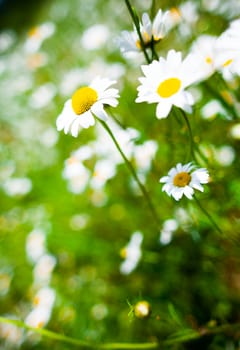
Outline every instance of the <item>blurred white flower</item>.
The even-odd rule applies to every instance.
[[[0,323],[0,339],[5,340],[6,342],[6,349],[10,348],[9,347],[9,345],[11,349],[13,345],[15,349],[16,348],[19,347],[23,340],[23,334],[24,336],[23,329],[22,329],[12,324],[4,323]],[[7,318],[9,318],[14,319],[15,317],[11,315],[3,315]]]
[[[53,270],[56,264],[56,259],[53,255],[47,254],[43,254],[38,260],[34,268],[33,273],[34,277],[34,281],[36,284],[40,284],[42,285],[47,284],[50,282]]]
[[[140,145],[135,145],[133,151],[133,155],[136,165],[138,171],[145,173],[149,171],[150,170],[152,161],[157,151],[158,147],[157,141],[149,140]]]
[[[111,161],[111,160],[106,159],[102,159],[97,161],[95,165],[94,170],[92,177],[90,181],[90,186],[94,189],[96,189],[103,188],[107,181],[111,178],[115,176],[116,172],[116,164]]]
[[[160,233],[160,242],[162,245],[166,245],[170,243],[171,242],[173,233],[175,232],[178,227],[178,222],[174,219],[169,219],[165,221],[164,221],[162,229]]]
[[[240,140],[240,123],[238,123],[234,125],[230,128],[230,134],[233,139],[235,139]]]
[[[231,79],[233,74],[240,75],[240,18],[231,22],[229,28],[221,34],[217,40],[215,49],[217,54],[218,61],[217,63],[221,70],[225,79]]]
[[[215,49],[216,41],[217,37],[209,35],[201,35],[194,41],[191,47],[191,52],[196,55],[196,59],[198,60],[198,67],[199,80],[206,79],[215,72],[216,68],[216,54]]]
[[[33,303],[34,307],[43,308],[43,307],[45,308],[52,309],[53,306],[56,298],[56,293],[54,289],[48,286],[40,288],[34,297],[33,299]]]
[[[228,145],[224,145],[219,148],[214,150],[214,154],[215,158],[220,165],[225,166],[230,166],[233,162],[235,158],[235,152],[234,148]]]
[[[190,163],[183,165],[179,162],[174,169],[173,167],[169,172],[168,175],[161,178],[160,181],[161,183],[165,183],[161,191],[165,191],[168,195],[173,197],[177,201],[181,199],[184,194],[188,199],[192,199],[194,192],[194,188],[202,192],[203,192],[203,188],[202,184],[208,183],[209,178],[209,174],[205,168],[200,168],[196,170],[192,171],[195,167],[192,163]]]
[[[71,157],[65,161],[65,164],[63,172],[63,178],[65,178],[68,182],[68,189],[72,192],[77,194],[81,193],[85,190],[90,178],[90,171],[82,164],[82,160],[77,159],[77,157],[73,156]]]
[[[32,187],[32,182],[29,178],[23,177],[21,178],[10,178],[6,180],[3,184],[3,189],[7,195],[12,197],[17,196],[23,196],[27,194],[31,191]]]
[[[181,52],[177,52],[174,50],[170,50],[165,60],[162,56],[158,61],[154,61],[148,65],[144,65],[141,67],[145,77],[138,78],[141,84],[138,88],[138,96],[135,102],[140,102],[157,103],[157,109],[156,114],[158,119],[166,118],[170,112],[173,105],[174,105],[190,113],[192,110],[191,106],[194,102],[192,95],[184,89],[196,80],[196,73],[197,69],[195,57],[194,55],[188,55],[182,62],[182,56]]]
[[[121,255],[124,259],[120,266],[120,272],[125,275],[129,274],[135,269],[139,262],[141,258],[142,254],[141,250],[141,246],[143,239],[143,234],[138,231],[133,233],[127,246],[121,250]]]
[[[40,229],[35,229],[27,236],[26,243],[26,253],[28,258],[32,263],[36,263],[40,258],[42,256],[46,253],[46,235],[44,231]]]
[[[15,43],[16,39],[16,33],[14,31],[8,30],[2,30],[0,34],[0,53],[2,53],[6,51]]]
[[[26,40],[25,45],[24,47],[27,52],[32,53],[38,51],[42,44],[44,40],[45,40],[54,34],[55,30],[55,26],[54,23],[50,22],[46,22],[38,26],[31,28],[27,34],[28,36]]]
[[[52,100],[56,94],[57,90],[55,85],[51,83],[47,83],[37,88],[33,93],[30,98],[29,103],[32,108],[36,109],[40,109],[48,105]]]
[[[108,41],[110,36],[110,32],[108,27],[102,24],[97,24],[93,26],[84,31],[84,32],[81,38],[81,43],[84,49],[89,50],[94,50],[99,49],[106,45]]]
[[[56,122],[58,131],[64,130],[65,134],[70,133],[72,136],[77,137],[80,127],[85,128],[95,124],[94,114],[100,119],[104,121],[107,119],[107,114],[104,109],[104,105],[109,105],[113,107],[116,107],[118,103],[117,98],[119,97],[118,90],[113,88],[108,88],[116,82],[108,79],[103,79],[98,77],[88,86],[86,86],[79,89],[73,94],[72,98],[65,103],[64,108],[62,112],[58,117]]]
[[[201,110],[201,114],[204,119],[211,119],[217,116],[217,114],[227,115],[225,114],[227,114],[225,109],[223,107],[221,103],[217,100],[211,100],[203,106]]]

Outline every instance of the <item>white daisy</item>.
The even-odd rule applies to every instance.
[[[234,74],[240,75],[240,67],[239,69],[240,63],[240,18],[231,22],[229,28],[221,34],[217,40],[215,49],[217,54],[218,60],[218,64],[220,70],[221,68],[224,78],[231,79],[231,75]]]
[[[37,52],[40,48],[44,40],[48,38],[54,34],[55,30],[55,24],[51,22],[47,22],[38,26],[31,28],[28,33],[27,39],[25,43],[25,50],[30,53],[32,53]]]
[[[165,183],[161,191],[165,191],[168,195],[173,197],[177,201],[182,198],[183,195],[192,200],[194,192],[194,188],[202,192],[203,192],[203,186],[200,184],[204,184],[208,183],[209,177],[208,171],[204,168],[200,168],[192,171],[195,167],[192,163],[190,163],[183,165],[179,162],[176,166],[169,171],[167,176],[162,177],[160,180],[161,183]]]
[[[118,103],[117,98],[119,97],[118,90],[113,88],[108,88],[116,82],[108,79],[104,79],[97,77],[93,81],[89,86],[82,87],[75,91],[71,98],[65,104],[62,113],[58,117],[56,122],[58,131],[64,130],[65,134],[70,133],[75,137],[78,135],[80,127],[85,128],[95,124],[95,120],[94,115],[100,119],[104,121],[107,119],[107,114],[104,110],[104,104],[109,105],[113,107],[116,107]]]
[[[153,21],[151,21],[147,13],[143,13],[142,17],[142,21],[140,23],[140,30],[143,41],[145,47],[150,47],[151,42],[156,43],[160,41],[164,37],[166,33],[165,22],[168,16],[168,11],[164,13],[161,9],[159,9]],[[141,44],[136,28],[133,32],[123,31],[119,39],[119,44],[121,52],[126,53],[126,52],[137,51],[137,52],[141,51]]]
[[[191,106],[194,102],[192,95],[184,90],[188,86],[197,79],[197,73],[196,60],[194,55],[188,55],[182,62],[182,56],[181,52],[177,52],[174,50],[170,50],[167,55],[167,58],[160,57],[159,61],[154,61],[148,65],[144,65],[141,67],[145,77],[138,78],[141,84],[138,88],[138,95],[136,102],[158,103],[156,114],[158,119],[166,118],[170,112],[173,105],[174,105],[190,113],[192,111]]]

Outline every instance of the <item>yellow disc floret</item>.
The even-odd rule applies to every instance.
[[[189,173],[185,172],[180,172],[178,173],[177,173],[173,179],[173,182],[174,186],[179,187],[183,187],[187,186],[190,182],[191,181],[191,177]]]
[[[76,90],[72,97],[72,107],[75,113],[79,115],[83,114],[84,113],[90,109],[97,100],[98,98],[97,92],[92,88],[90,87],[83,87],[77,90]]]
[[[160,97],[164,98],[168,98],[175,94],[180,90],[181,86],[181,80],[177,78],[169,78],[160,83],[157,89],[157,93],[158,93]]]

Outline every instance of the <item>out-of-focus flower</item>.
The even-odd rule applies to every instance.
[[[156,142],[152,140],[149,140],[144,143],[143,144],[134,146],[133,152],[133,156],[136,164],[137,170],[141,172],[141,173],[145,173],[149,171],[151,166],[152,161],[157,151],[158,147],[157,142]]]
[[[212,119],[217,116],[217,114],[227,115],[227,113],[225,109],[223,107],[221,103],[217,100],[212,100],[210,101],[202,107],[201,112],[203,118],[206,119]]]
[[[89,50],[94,50],[99,49],[104,46],[107,42],[110,36],[110,32],[108,27],[102,24],[97,24],[85,30],[81,38],[81,43],[84,49]]]
[[[216,48],[215,48],[218,60],[217,63],[223,73],[224,78],[230,79],[233,74],[240,75],[240,18],[231,22],[229,28],[221,34],[216,43]]]
[[[205,79],[207,78],[215,72],[216,68],[216,57],[215,46],[217,37],[209,35],[200,35],[192,45],[191,50],[191,52],[195,54],[198,61],[198,68],[199,80]]]
[[[103,79],[98,77],[89,85],[76,90],[71,99],[70,99],[65,103],[64,108],[62,112],[57,119],[57,127],[58,131],[64,130],[65,134],[70,133],[75,137],[78,135],[80,127],[85,128],[95,124],[94,114],[100,119],[104,121],[107,119],[107,114],[104,109],[104,105],[109,105],[113,107],[117,106],[118,102],[117,98],[119,97],[118,90],[113,88],[108,88],[116,82],[108,79]]]
[[[140,232],[137,232],[133,233],[129,242],[126,247],[121,250],[121,255],[124,259],[125,260],[121,263],[120,268],[121,273],[126,275],[132,272],[136,267],[142,255],[141,250],[141,246],[143,239],[143,234]]]
[[[50,22],[47,22],[35,27],[34,27],[29,30],[27,39],[25,43],[25,50],[30,53],[33,53],[39,50],[44,40],[48,38],[53,35],[55,31],[55,27],[54,23]]]
[[[33,299],[33,303],[34,307],[43,307],[52,308],[54,304],[56,296],[56,294],[55,290],[48,286],[44,287],[42,287],[36,294]]]
[[[28,259],[33,263],[36,263],[40,258],[42,256],[46,253],[46,245],[45,247],[46,241],[46,235],[44,231],[40,229],[35,229],[27,236],[26,243],[26,251]]]
[[[16,348],[20,346],[20,345],[23,340],[23,330],[20,328],[12,324],[2,323],[0,323],[0,339],[4,339],[6,342],[6,348],[10,347],[8,346]],[[13,318],[16,318],[12,315],[3,315],[7,318],[15,319]]]
[[[95,165],[94,171],[90,182],[90,186],[94,189],[98,189],[104,187],[107,181],[108,180],[115,176],[116,172],[116,164],[111,161],[112,160],[105,159],[101,159],[100,161],[99,159]]]
[[[32,187],[32,183],[30,179],[25,177],[23,178],[10,178],[6,180],[3,184],[3,189],[7,195],[12,197],[15,196],[23,196],[27,194],[31,191]]]
[[[82,193],[85,189],[88,183],[90,176],[90,171],[82,164],[82,160],[74,156],[71,157],[65,161],[65,166],[63,172],[63,176],[67,181],[68,179],[68,189],[72,192],[77,194]]]
[[[14,31],[6,30],[5,31],[1,31],[0,36],[0,53],[7,51],[15,42],[16,40],[16,35]]]
[[[175,167],[170,170],[167,176],[162,177],[160,180],[161,183],[165,183],[161,191],[165,191],[168,195],[173,197],[177,201],[181,199],[184,194],[188,199],[192,199],[194,192],[194,188],[202,192],[203,192],[203,188],[202,184],[208,183],[209,177],[208,171],[204,168],[200,168],[196,170],[192,171],[195,167],[191,162],[185,165],[178,163]]]
[[[238,124],[233,125],[230,130],[230,134],[232,138],[239,140],[240,140],[240,123],[236,123]]]
[[[34,273],[34,282],[41,285],[48,284],[50,281],[53,270],[56,264],[56,258],[52,255],[48,254],[44,254],[44,255],[40,257],[36,264],[34,268],[33,275]]]
[[[138,302],[134,305],[134,314],[137,318],[144,319],[149,317],[151,313],[151,306],[148,301],[143,300]]]
[[[160,242],[162,245],[166,245],[170,243],[172,239],[172,236],[174,232],[178,227],[178,222],[174,219],[169,219],[165,221],[164,221],[162,229],[160,233]]]
[[[193,55],[188,55],[182,62],[182,56],[181,52],[177,52],[174,50],[170,50],[167,55],[166,59],[162,57],[158,61],[154,61],[148,65],[144,65],[141,67],[145,77],[138,78],[141,84],[138,88],[138,95],[136,102],[158,103],[156,114],[158,119],[166,118],[170,112],[173,105],[174,105],[188,112],[192,111],[191,106],[194,102],[191,94],[184,89],[192,83],[193,83],[196,78],[196,70],[197,70],[195,58]]]
[[[230,166],[233,162],[235,158],[235,152],[234,148],[229,145],[224,145],[219,148],[220,149],[216,149],[215,148],[214,153],[215,158],[220,165],[225,166]]]
[[[149,47],[152,42],[156,43],[163,39],[166,33],[165,22],[169,12],[162,12],[160,8],[154,19],[152,23],[147,13],[143,13],[142,18],[142,22],[140,22],[140,30],[143,41],[145,47]],[[137,52],[141,51],[141,44],[136,28],[133,32],[123,31],[119,39],[119,43],[120,49],[122,53],[133,52]]]
[[[29,103],[31,107],[35,109],[39,109],[44,107],[48,105],[52,100],[56,94],[56,87],[54,84],[50,83],[47,83],[37,88],[33,93],[30,98]]]
[[[48,57],[46,53],[36,52],[37,53],[28,54],[26,58],[26,64],[29,69],[34,70],[40,67],[42,67],[46,65],[48,61]]]

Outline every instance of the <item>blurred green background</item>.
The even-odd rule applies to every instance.
[[[155,116],[155,105],[134,104],[143,56],[127,60],[120,53],[117,40],[122,30],[132,30],[131,18],[123,1],[71,0],[51,0],[39,2],[1,1],[0,6],[0,124],[1,154],[0,177],[1,181],[0,222],[0,316],[19,319],[31,325],[92,342],[142,342],[161,341],[173,335],[183,335],[188,331],[240,321],[240,236],[239,123],[231,118],[229,111],[204,113],[204,107],[216,97],[202,84],[192,90],[199,96],[194,115],[189,118],[196,141],[207,158],[211,181],[203,194],[199,193],[198,198],[223,231],[222,236],[217,232],[195,203],[186,199],[176,202],[162,192],[159,178],[178,162],[183,162],[189,146],[187,130],[183,122],[170,117],[159,122]],[[124,163],[119,161],[112,176],[96,185],[93,180],[96,176],[96,165],[99,160],[111,161],[115,151],[111,141],[99,124],[81,132],[77,138],[57,132],[55,123],[64,103],[79,86],[89,83],[97,75],[117,80],[121,96],[119,105],[110,119],[117,119],[123,127],[113,123],[118,138],[122,137],[125,150],[146,185],[159,216],[161,228],[157,228],[145,203]],[[158,48],[158,52],[164,55],[171,48],[187,53],[192,42],[201,34],[220,35],[230,21],[240,15],[239,1],[156,1],[152,7],[152,1],[133,1],[138,12],[179,7],[182,12],[182,23],[176,25]],[[0,324],[0,349],[71,349],[75,347],[48,339],[9,325]],[[167,347],[173,349],[239,349],[239,333],[210,335],[194,341]],[[150,317],[140,318],[134,315],[134,304],[145,299],[151,307]],[[77,157],[86,169],[85,173],[72,175],[66,174],[66,169]],[[233,92],[239,109],[239,76],[227,86]],[[151,140],[155,146],[141,156],[142,149],[138,147]],[[41,41],[40,29],[44,23],[47,37]],[[215,88],[216,83],[214,75],[208,82]],[[139,237],[137,242],[129,247],[134,238]],[[206,166],[200,158],[200,166]],[[130,264],[123,268],[124,261]]]

